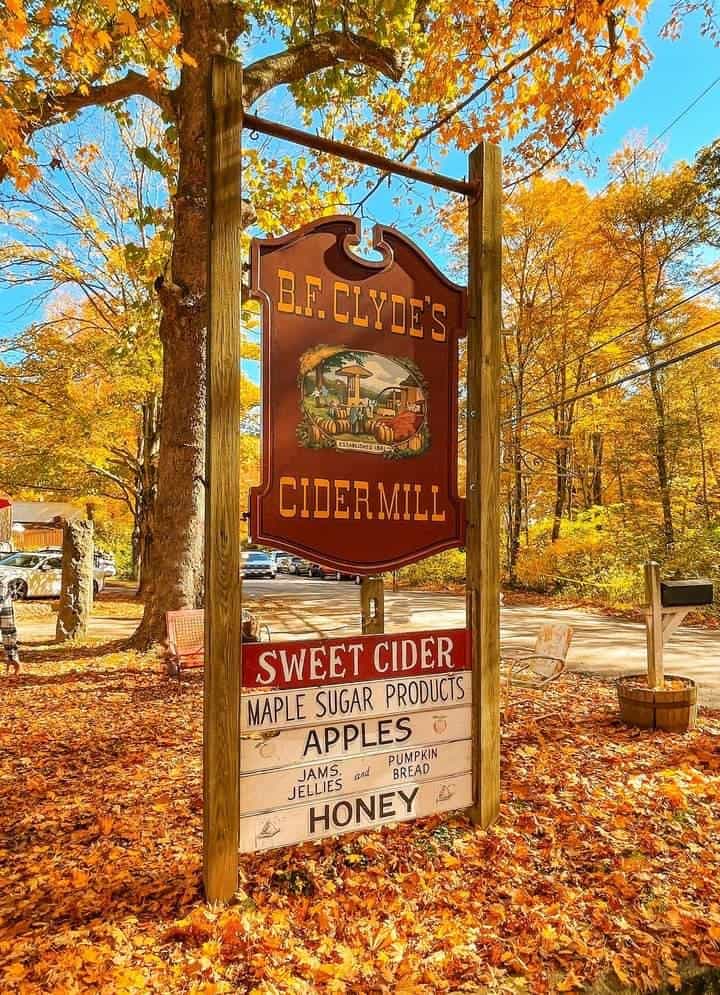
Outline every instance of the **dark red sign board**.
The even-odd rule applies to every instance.
[[[242,643],[242,686],[247,689],[286,690],[399,678],[443,675],[471,669],[467,628],[377,635],[367,635],[272,643]]]
[[[320,563],[363,575],[388,570],[464,543],[464,504],[457,496],[457,431],[458,339],[464,335],[466,292],[450,281],[403,234],[381,225],[372,229],[376,260],[357,255],[361,231],[357,218],[340,216],[322,219],[280,238],[253,240],[251,286],[263,309],[263,482],[250,493],[251,534],[255,542],[294,552]]]

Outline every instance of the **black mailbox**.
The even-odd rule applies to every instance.
[[[711,581],[706,579],[690,579],[686,580],[665,581],[661,582],[661,599],[663,607],[683,607],[708,605],[713,603],[714,595],[713,585]]]

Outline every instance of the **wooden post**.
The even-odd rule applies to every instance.
[[[660,568],[658,562],[650,561],[644,564],[645,586],[647,603],[646,622],[648,684],[650,688],[662,688],[664,681],[663,654],[663,621],[660,588]]]
[[[208,901],[227,902],[237,890],[240,804],[239,793],[239,733],[242,594],[240,564],[240,463],[241,253],[241,191],[242,65],[216,56],[212,63],[208,123],[209,316],[207,346],[206,513],[205,518],[205,662],[204,685],[204,886]]]
[[[382,575],[362,577],[361,594],[362,634],[382,634],[384,630],[384,583]]]
[[[477,195],[469,201],[468,255],[469,273],[468,287],[467,384],[467,619],[472,657],[474,805],[471,810],[472,822],[485,828],[499,816],[500,788],[500,761],[499,528],[499,392],[500,370],[502,216],[501,155],[499,147],[483,141],[469,157],[469,180],[479,184]]]

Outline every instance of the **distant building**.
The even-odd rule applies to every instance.
[[[71,504],[62,502],[26,501],[10,502],[11,516],[11,531],[10,540],[15,548],[25,550],[41,548],[47,546],[61,546],[63,538],[63,526],[66,522],[82,517],[82,512]],[[0,502],[0,521],[4,510]],[[4,537],[0,527],[0,540]]]
[[[0,491],[0,550],[2,550],[4,545],[12,541],[12,502],[9,496]]]

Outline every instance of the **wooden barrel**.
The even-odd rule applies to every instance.
[[[645,675],[632,675],[618,679],[617,687],[621,718],[628,724],[645,728],[655,728],[667,731],[684,732],[694,729],[697,721],[697,687],[691,679],[666,675],[666,682],[673,682],[673,687],[662,689],[653,689],[640,685]]]

